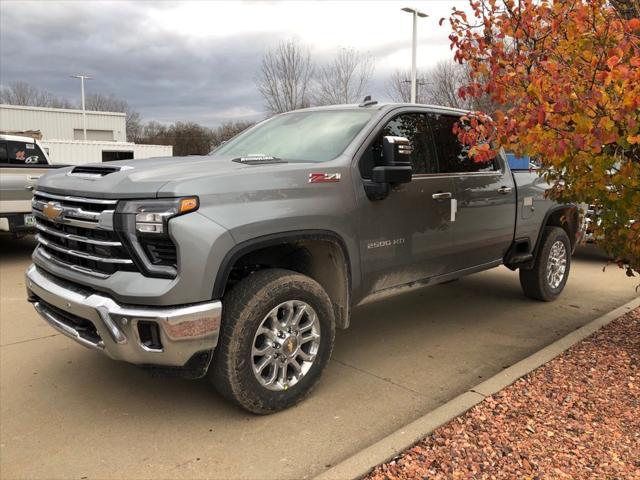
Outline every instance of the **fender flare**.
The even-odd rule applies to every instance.
[[[351,298],[352,280],[352,267],[348,249],[344,240],[338,233],[330,230],[312,229],[314,230],[298,230],[275,233],[250,239],[237,244],[226,254],[221,263],[215,278],[212,298],[219,299],[223,297],[225,290],[232,268],[239,259],[247,254],[261,249],[267,247],[286,244],[302,240],[319,240],[328,241],[337,245],[341,250],[346,262],[347,268],[347,283],[349,298]]]
[[[562,205],[557,205],[549,209],[546,213],[540,227],[537,237],[533,252],[534,256],[534,259],[537,258],[544,229],[548,224],[549,218],[555,213],[562,210],[568,210],[577,212],[578,207],[574,204],[560,204]],[[572,250],[574,250],[577,243],[575,236],[572,239],[570,235],[570,241],[572,246]],[[579,221],[575,225],[578,230],[579,228]]]

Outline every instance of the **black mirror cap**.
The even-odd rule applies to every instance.
[[[410,142],[406,137],[392,136],[383,136],[383,159],[384,165],[394,166],[395,165],[405,165],[410,164],[411,160],[412,146]]]
[[[378,183],[394,184],[407,183],[411,182],[412,174],[412,168],[410,164],[406,164],[402,165],[389,165],[374,167],[372,171],[372,181]]]

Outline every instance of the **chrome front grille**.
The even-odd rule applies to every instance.
[[[113,216],[117,201],[58,195],[35,191],[32,203],[38,233],[36,237],[39,243],[39,251],[45,258],[64,267],[99,277],[106,277],[120,270],[137,271],[133,261],[113,228]]]

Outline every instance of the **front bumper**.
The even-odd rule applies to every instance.
[[[26,284],[28,297],[44,320],[61,333],[87,347],[102,351],[114,359],[140,365],[171,367],[184,367],[192,357],[203,352],[211,352],[217,343],[221,319],[222,303],[217,301],[172,307],[146,307],[122,305],[107,297],[52,276],[32,264],[26,271]],[[155,333],[153,342],[145,341],[150,327]]]

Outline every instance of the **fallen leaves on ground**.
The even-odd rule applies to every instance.
[[[585,478],[640,479],[640,309],[636,309],[614,321],[556,358],[442,427],[391,462],[378,466],[369,476],[369,480],[476,478]]]

